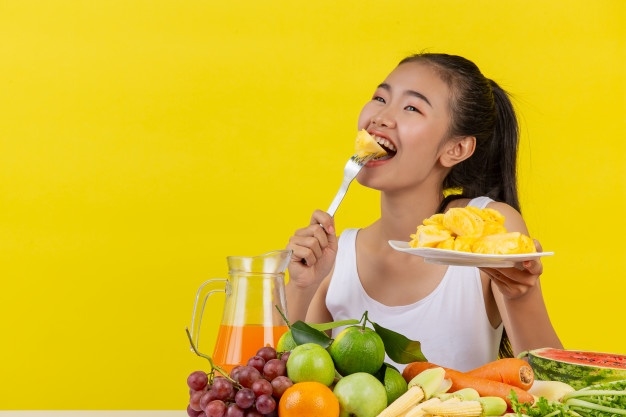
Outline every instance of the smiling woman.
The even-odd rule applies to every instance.
[[[406,238],[419,223],[417,244],[436,245],[433,235],[423,233],[420,228],[434,228],[448,249],[480,252],[494,235],[491,230],[506,238],[497,240],[498,249],[492,253],[507,253],[500,246],[510,246],[511,236],[521,241],[520,253],[535,252],[539,244],[531,240],[520,210],[517,186],[517,156],[519,137],[517,117],[507,93],[495,82],[487,78],[472,61],[460,56],[440,53],[420,53],[402,59],[376,88],[370,100],[365,102],[359,115],[358,126],[377,138],[393,143],[397,151],[392,157],[369,161],[356,178],[361,184],[379,192],[381,213],[377,220],[365,227],[348,229],[341,235],[336,234],[334,214],[315,210],[308,225],[295,231],[288,244],[294,258],[289,267],[290,281],[286,288],[288,303],[299,307],[290,311],[290,319],[323,322],[349,319],[369,310],[373,319],[394,331],[423,344],[427,358],[446,367],[465,370],[480,366],[501,356],[513,356],[536,346],[562,347],[548,314],[539,283],[543,268],[540,258],[535,257],[510,265],[482,269],[428,264],[389,247],[388,240]],[[401,370],[405,364],[388,357],[389,363]],[[448,334],[455,334],[455,343],[451,344]]]
[[[242,2],[146,0],[129,1],[24,0],[0,2],[2,98],[0,102],[0,303],[0,409],[15,416],[18,410],[184,410],[189,398],[183,384],[189,372],[207,365],[190,351],[184,329],[189,325],[195,291],[206,278],[225,275],[225,256],[256,254],[283,248],[295,225],[332,196],[347,158],[352,154],[356,124],[353,117],[392,64],[409,53],[425,49],[467,55],[514,94],[521,114],[520,173],[525,218],[545,246],[559,254],[546,260],[542,288],[551,306],[550,314],[565,343],[599,351],[626,351],[626,342],[579,331],[591,327],[601,334],[614,334],[615,320],[597,320],[597,316],[621,317],[621,291],[626,274],[621,237],[626,235],[626,218],[612,215],[610,227],[571,227],[606,212],[626,213],[625,178],[614,170],[626,164],[623,123],[625,90],[623,1],[570,2],[565,9],[557,2],[538,0],[507,4],[443,1],[426,5],[403,1],[386,1],[384,11],[377,2],[337,1],[294,2],[287,0]],[[363,187],[352,186],[337,219],[337,231],[374,220],[379,210],[375,194]],[[207,351],[212,351],[219,313],[207,312]],[[578,314],[581,305],[598,313],[590,317]],[[583,169],[590,160],[602,160],[593,170]],[[602,283],[590,287],[588,276]]]

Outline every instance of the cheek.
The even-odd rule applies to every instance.
[[[371,108],[370,108],[367,103],[362,109],[359,115],[358,120],[358,129],[364,129],[368,127],[372,118],[373,112]]]

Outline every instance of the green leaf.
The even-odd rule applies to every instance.
[[[290,325],[290,328],[294,341],[299,345],[306,343],[315,343],[325,348],[329,346],[332,340],[327,334],[313,327],[302,321],[298,321]]]
[[[357,324],[361,321],[354,319],[347,319],[345,320],[336,321],[325,323],[309,323],[309,326],[320,331],[324,331],[333,329],[338,327]]]
[[[387,355],[394,361],[398,363],[405,364],[413,362],[426,362],[427,360],[421,350],[421,343],[418,341],[414,341],[409,339],[403,335],[378,325],[378,324],[371,322],[376,332],[380,336],[383,341]]]

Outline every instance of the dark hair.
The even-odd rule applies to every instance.
[[[399,65],[412,62],[426,63],[432,66],[451,90],[450,104],[451,122],[449,133],[451,137],[458,136],[474,136],[476,140],[476,148],[471,157],[454,166],[444,180],[444,190],[457,190],[444,198],[439,208],[441,213],[452,199],[487,196],[497,201],[504,202],[521,212],[518,197],[516,167],[519,136],[519,130],[516,115],[508,94],[493,81],[485,77],[474,63],[460,56],[435,53],[422,53],[410,56],[402,60]],[[505,330],[501,341],[499,357],[513,357],[513,352]]]

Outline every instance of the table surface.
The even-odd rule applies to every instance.
[[[0,410],[0,417],[88,417],[173,417],[188,417],[186,410],[38,410],[34,411],[28,410]]]

